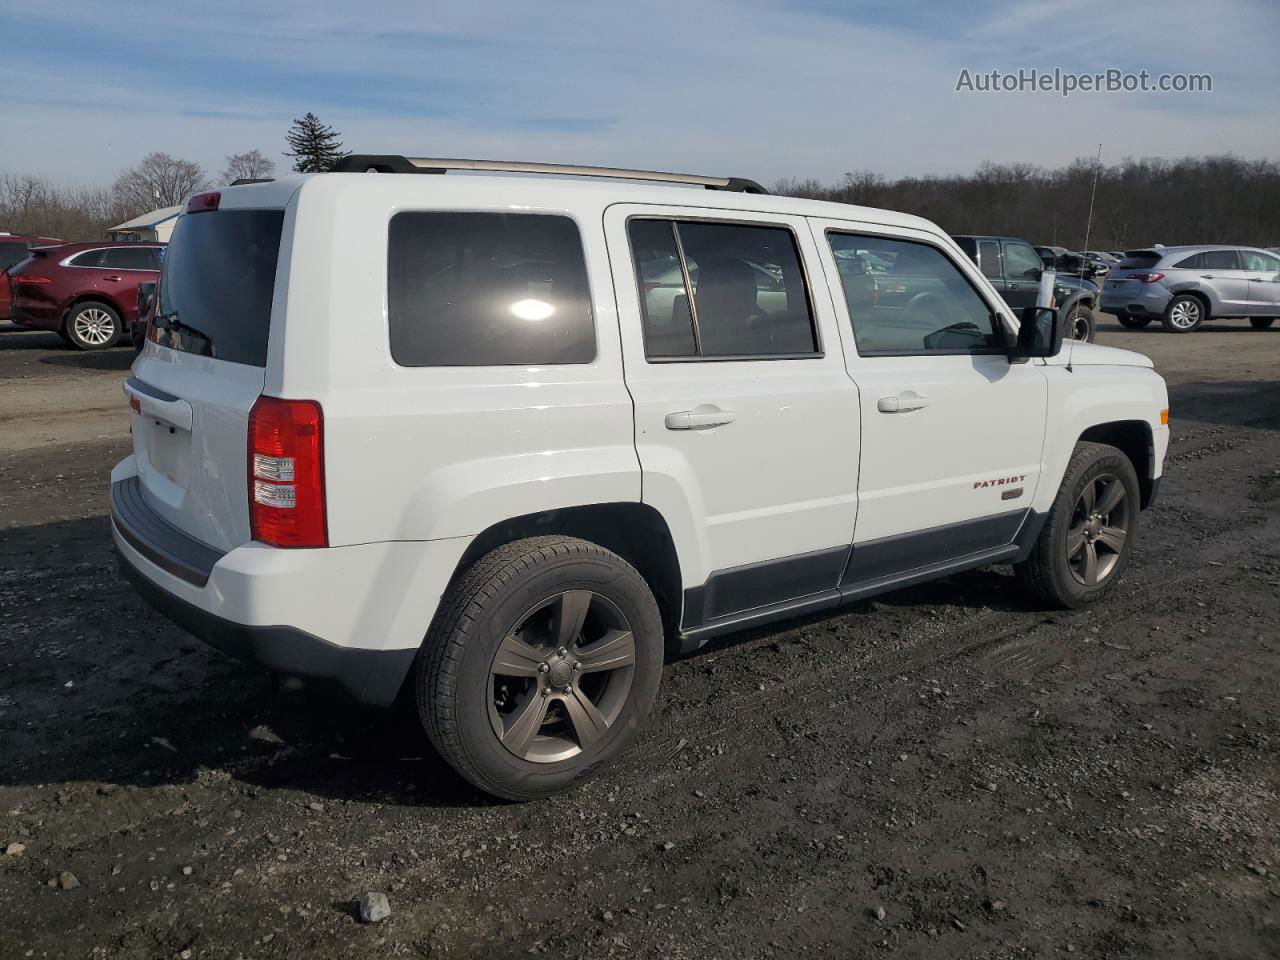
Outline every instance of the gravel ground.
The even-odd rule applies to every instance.
[[[1160,500],[1148,513],[1126,580],[1107,601],[1084,612],[1042,612],[1019,598],[1008,567],[977,571],[859,604],[840,615],[737,636],[668,666],[650,729],[617,767],[573,794],[526,806],[485,803],[431,753],[408,710],[377,712],[277,700],[263,676],[206,648],[146,608],[114,571],[104,505],[107,470],[127,449],[122,380],[131,354],[75,355],[53,335],[0,331],[0,958],[575,957],[1017,956],[1280,957],[1280,334],[1225,323],[1188,336],[1126,331],[1104,317],[1099,342],[1147,351],[1170,382],[1174,435]]]

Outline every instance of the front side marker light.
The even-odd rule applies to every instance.
[[[1168,425],[1169,421],[1169,409],[1168,408],[1160,410],[1160,421],[1161,425]]]

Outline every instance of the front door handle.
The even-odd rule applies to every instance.
[[[690,410],[668,413],[665,418],[665,428],[672,430],[695,430],[706,429],[731,423],[736,419],[736,414],[730,410],[723,410],[715,405],[705,404]]]
[[[928,398],[911,390],[906,390],[894,396],[880,398],[877,404],[877,409],[883,413],[902,413],[914,411],[928,406],[929,402]]]

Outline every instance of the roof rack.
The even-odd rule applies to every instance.
[[[342,158],[331,167],[331,172],[361,172],[443,174],[451,170],[540,174],[624,179],[701,186],[705,189],[760,194],[769,193],[764,187],[752,180],[734,177],[714,177],[653,171],[534,162],[429,158],[411,158],[398,155],[373,155],[353,154]]]

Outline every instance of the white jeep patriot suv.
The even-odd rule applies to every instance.
[[[984,564],[1013,563],[1041,602],[1074,607],[1098,599],[1117,582],[1133,547],[1140,512],[1155,496],[1168,441],[1166,386],[1143,355],[1063,339],[1054,311],[1028,308],[1015,317],[967,256],[932,222],[887,211],[769,196],[751,181],[548,165],[356,156],[334,172],[238,186],[193,197],[172,236],[144,347],[127,382],[134,452],[112,471],[112,529],[123,571],[151,604],[199,638],[286,678],[379,705],[411,692],[430,740],[466,779],[496,796],[527,800],[570,786],[610,763],[636,734],[656,698],[664,655],[694,650],[715,635],[819,610]]]

